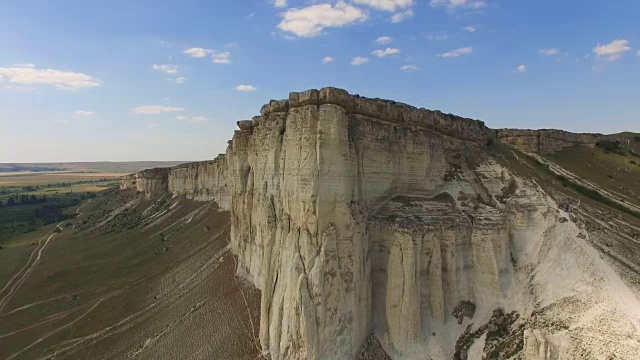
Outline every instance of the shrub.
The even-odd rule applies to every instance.
[[[622,147],[620,142],[618,141],[601,140],[596,143],[596,146],[602,149],[607,153],[613,153],[621,155],[626,156],[626,152],[624,148]]]

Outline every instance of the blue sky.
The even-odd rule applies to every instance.
[[[238,120],[251,118],[271,98],[286,98],[289,92],[334,85],[365,96],[387,98],[485,121],[489,127],[554,128],[586,132],[640,131],[640,20],[640,2],[633,0],[604,1],[410,0],[183,0],[179,1],[119,0],[0,0],[0,162],[171,160],[208,160],[224,150]]]

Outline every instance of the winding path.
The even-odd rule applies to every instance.
[[[55,231],[48,236],[46,234],[38,243],[37,247],[33,251],[24,267],[14,275],[0,291],[0,312],[1,314],[5,307],[15,294],[29,277],[39,262],[45,249],[56,233]],[[62,223],[57,224],[55,229],[59,229]]]

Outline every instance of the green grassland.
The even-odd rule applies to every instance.
[[[559,152],[546,156],[547,159],[561,166],[565,169],[584,179],[586,179],[602,188],[610,190],[624,197],[625,201],[640,205],[640,158],[631,154],[622,155],[618,153],[607,151],[598,147],[592,148],[581,146],[573,146],[565,149]]]
[[[0,185],[0,245],[5,241],[18,235],[34,231],[45,225],[55,223],[72,217],[75,215],[64,210],[70,207],[78,205],[81,201],[95,197],[97,192],[117,186],[117,179],[111,178],[100,178],[88,180],[73,178],[71,182],[56,182],[46,183],[45,180],[50,180],[47,175],[42,174],[29,176],[34,177],[45,178],[37,182],[25,182],[20,185]]]

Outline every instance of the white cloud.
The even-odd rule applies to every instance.
[[[185,50],[183,53],[195,58],[202,58],[206,56],[210,53],[214,51],[213,50],[202,48],[192,48]]]
[[[212,54],[212,62],[218,64],[227,64],[231,63],[230,58],[229,60],[230,54],[231,53],[227,51],[223,52],[219,52],[213,51]]]
[[[74,115],[77,116],[91,116],[96,115],[96,112],[93,111],[77,110],[75,112],[74,110]]]
[[[387,36],[381,36],[374,41],[376,44],[383,45],[391,43],[393,39],[391,37]]]
[[[461,48],[449,51],[445,53],[438,54],[437,57],[449,58],[452,57],[458,57],[471,54],[473,52],[473,48],[471,47],[464,47],[466,48]]]
[[[274,0],[273,3],[274,7],[278,8],[282,8],[287,7],[287,0]]]
[[[250,85],[238,85],[236,88],[237,91],[244,92],[253,92],[257,90],[258,89],[254,86]]]
[[[399,49],[393,48],[387,48],[383,50],[376,50],[371,53],[376,56],[381,58],[386,56],[391,55],[397,54],[401,52]]]
[[[414,4],[414,0],[351,0],[355,3],[369,6],[377,10],[386,11],[396,11],[396,9],[401,9],[413,6]]]
[[[418,70],[418,67],[415,65],[404,65],[400,67],[400,70],[405,71],[413,71]]]
[[[335,59],[333,57],[327,56],[322,59],[322,63],[326,64],[329,63],[333,62]]]
[[[428,34],[426,35],[426,39],[430,41],[436,41],[445,40],[449,39],[450,36],[448,34],[442,33],[438,33],[440,34]]]
[[[212,62],[218,64],[227,64],[231,63],[230,59],[230,52],[226,51],[220,52],[215,50],[203,48],[191,48],[184,51],[184,54],[190,55],[192,57],[197,58],[201,58],[205,57],[211,53],[212,58]],[[227,48],[232,48],[237,47],[237,44],[230,44],[224,47]]]
[[[540,48],[539,53],[546,56],[552,56],[560,54],[560,52],[558,49],[554,48],[547,48],[543,49],[541,49]]]
[[[477,30],[476,27],[472,26],[467,26],[463,29],[466,31],[472,33],[476,31]]]
[[[300,9],[296,8],[289,9],[282,15],[283,19],[277,27],[282,31],[292,33],[299,37],[312,37],[320,35],[325,28],[340,27],[367,20],[368,16],[366,12],[361,9],[347,4],[343,1],[339,0],[336,5],[326,4],[319,4]]]
[[[527,71],[527,66],[523,64],[524,65],[520,65],[516,68],[516,72],[523,73]]]
[[[64,119],[53,119],[51,120],[53,123],[60,124],[65,124],[69,122],[68,120]]]
[[[152,67],[153,70],[162,72],[168,74],[177,74],[178,72],[178,67],[177,65],[165,64],[153,64]]]
[[[182,122],[186,122],[202,124],[207,124],[209,120],[205,117],[193,117],[179,116],[175,118],[175,119]]]
[[[413,16],[414,15],[413,10],[409,9],[405,11],[393,14],[391,17],[391,22],[394,23],[398,23],[403,21]]]
[[[19,63],[12,66],[17,67],[22,67],[31,68],[35,68],[35,65],[31,63]]]
[[[101,86],[101,82],[97,79],[89,75],[83,73],[79,73],[50,69],[37,69],[29,65],[33,64],[25,64],[22,66],[0,67],[0,82],[7,80],[11,83],[25,85],[50,85],[63,90],[76,91],[83,88],[97,87]]]
[[[629,45],[629,41],[625,40],[615,40],[605,45],[598,44],[593,50],[594,53],[596,53],[598,58],[603,57],[611,61],[614,61],[620,58],[623,54],[631,49]]]
[[[150,128],[158,128],[158,124],[154,123],[149,123],[148,126]]]
[[[640,51],[638,51],[637,56],[640,57]]]
[[[186,109],[179,107],[172,107],[160,105],[144,105],[134,108],[132,111],[137,114],[153,115],[158,114],[169,113],[182,112]]]
[[[358,56],[358,57],[353,58],[351,62],[351,65],[356,66],[362,65],[370,61],[369,60],[368,58]]]
[[[479,9],[483,8],[487,6],[486,2],[481,0],[430,0],[430,6],[436,8],[445,8],[449,10],[455,10],[460,8],[463,9]]]
[[[182,76],[180,76],[176,78],[175,81],[176,84],[184,84],[186,81],[186,77]]]

